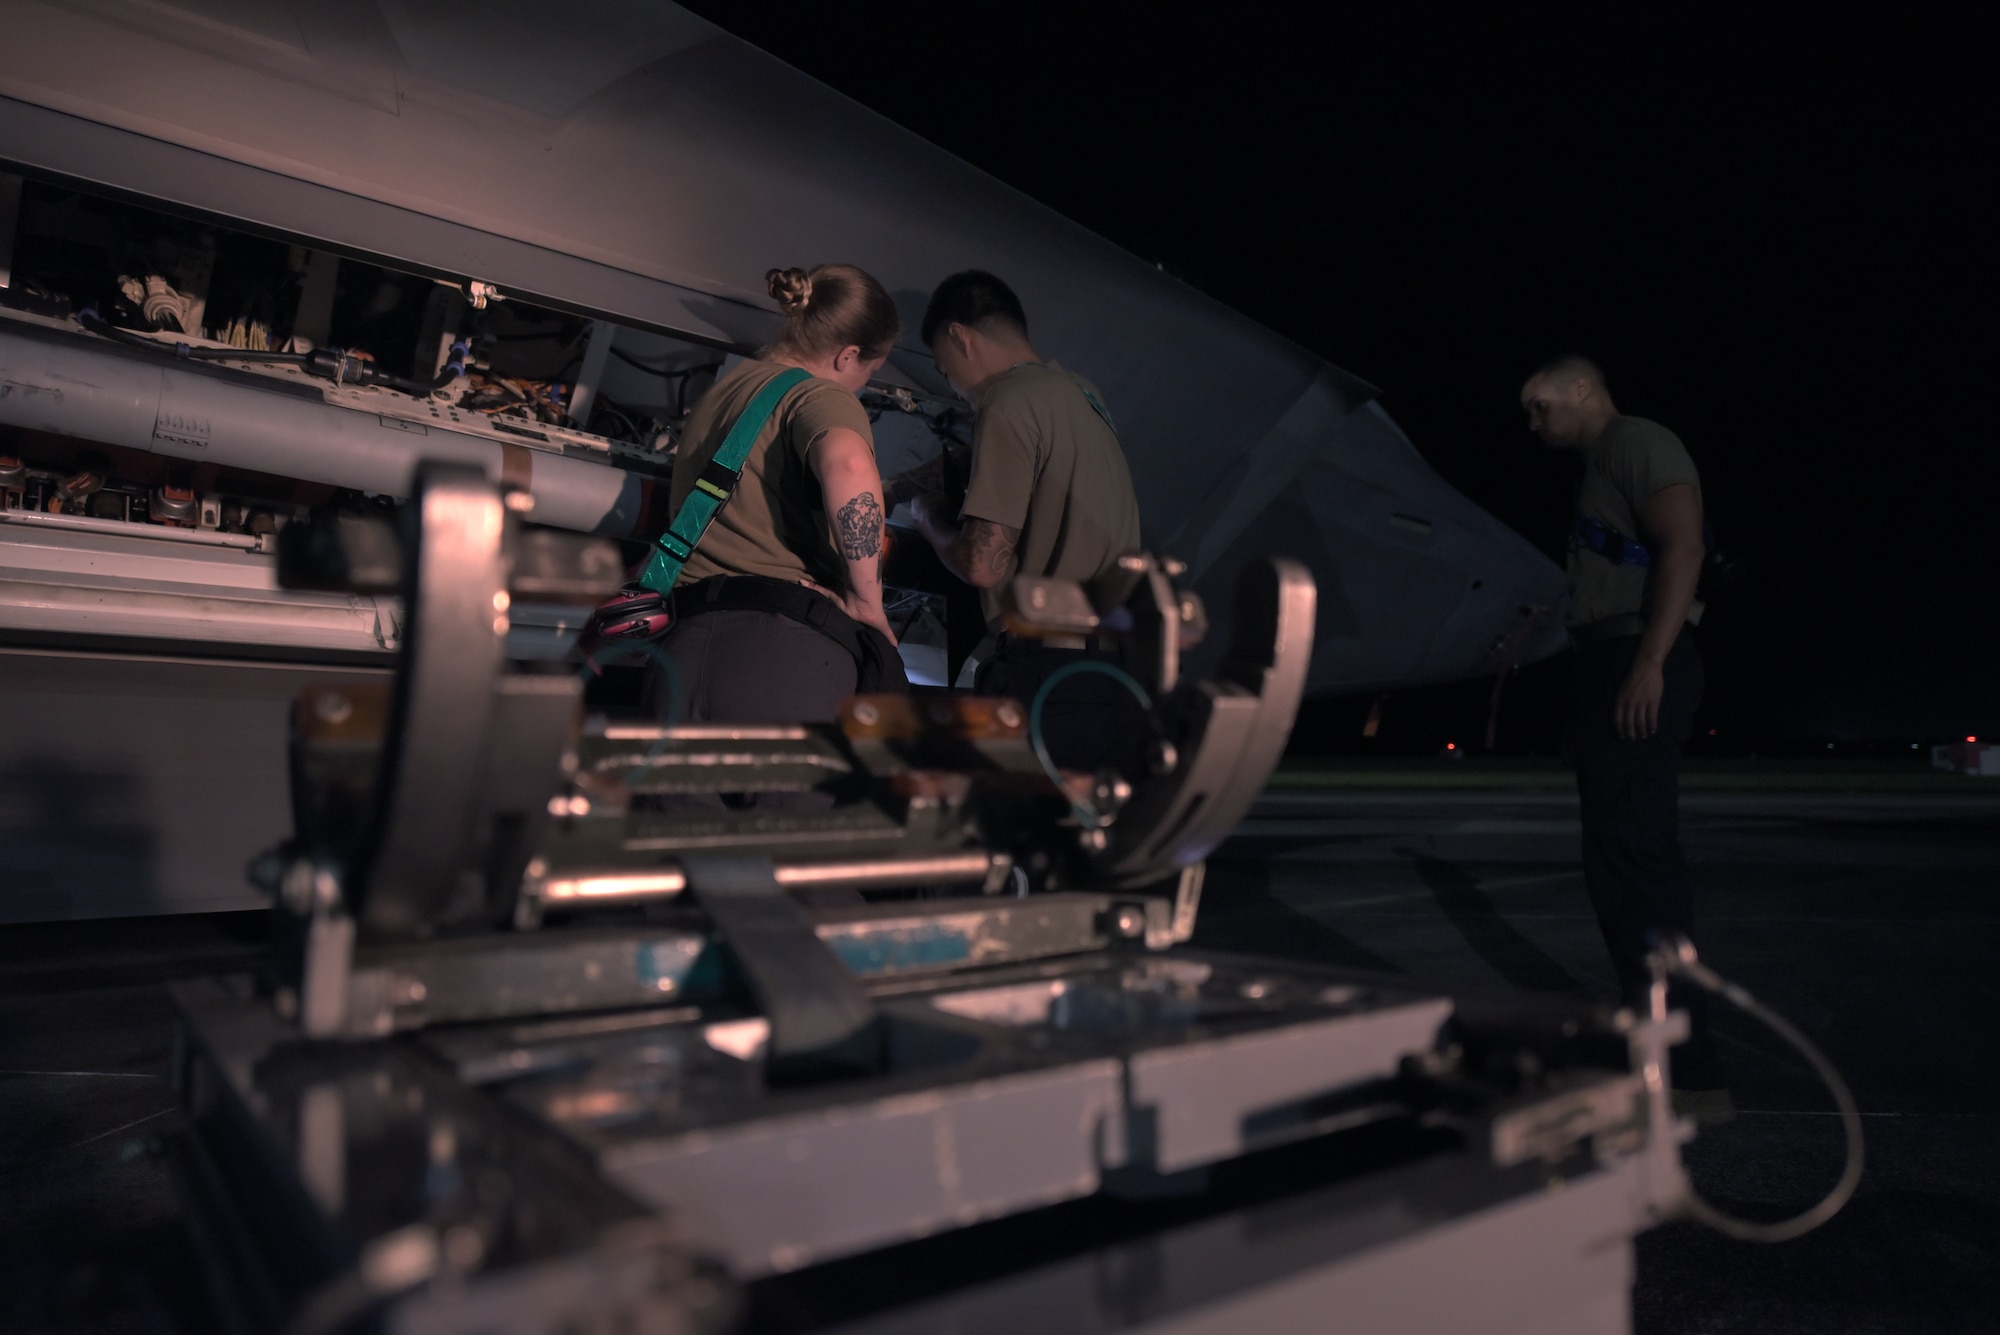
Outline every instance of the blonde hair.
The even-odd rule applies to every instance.
[[[815,358],[831,357],[847,346],[857,346],[869,360],[889,353],[901,331],[900,317],[889,294],[876,279],[855,265],[822,264],[811,269],[773,269],[767,272],[767,289],[780,308],[784,322],[772,347]]]

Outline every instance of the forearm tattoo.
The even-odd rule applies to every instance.
[[[1015,545],[1020,531],[983,519],[971,518],[966,520],[962,533],[968,573],[997,583],[1006,579],[1013,570],[1016,558]]]
[[[836,517],[836,526],[841,555],[848,560],[859,560],[876,556],[880,552],[884,517],[881,505],[872,492],[863,491],[842,506]]]

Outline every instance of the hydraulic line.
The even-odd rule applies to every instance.
[[[1773,1222],[1747,1220],[1727,1214],[1689,1188],[1684,1205],[1689,1216],[1728,1236],[1743,1241],[1774,1243],[1799,1238],[1824,1224],[1842,1209],[1857,1189],[1864,1166],[1863,1130],[1859,1110],[1847,1084],[1817,1046],[1786,1019],[1700,962],[1690,941],[1680,936],[1666,940],[1651,954],[1657,994],[1664,996],[1666,974],[1676,974],[1723,998],[1772,1029],[1805,1057],[1834,1098],[1845,1134],[1847,1153],[1843,1173],[1833,1188],[1814,1206],[1791,1218]]]
[[[677,416],[686,413],[687,388],[690,378],[699,373],[718,371],[724,363],[706,363],[675,370],[654,366],[614,346],[609,349],[613,356],[637,369],[671,383],[675,386]]]
[[[1055,670],[1043,682],[1033,698],[1029,709],[1028,734],[1032,750],[1044,771],[1059,792],[1067,793],[1061,772],[1048,748],[1043,723],[1043,710],[1053,689],[1067,678],[1087,673],[1109,676],[1123,685],[1150,719],[1151,697],[1140,682],[1129,673],[1108,662],[1086,659],[1067,664]],[[1113,813],[1101,812],[1090,801],[1071,798],[1072,810],[1087,829],[1100,829],[1109,824]]]

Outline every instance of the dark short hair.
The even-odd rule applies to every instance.
[[[925,346],[934,345],[937,337],[944,328],[953,323],[976,327],[1000,320],[1024,337],[1027,332],[1027,322],[1020,301],[1006,284],[992,274],[976,269],[954,274],[942,281],[933,292],[923,318],[921,334]]]
[[[1553,380],[1572,381],[1579,378],[1591,381],[1601,390],[1606,388],[1607,382],[1601,366],[1590,357],[1574,352],[1563,352],[1550,357],[1539,364],[1529,377],[1545,376]]]

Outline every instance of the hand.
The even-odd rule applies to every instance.
[[[1614,721],[1619,736],[1627,740],[1640,740],[1657,733],[1660,708],[1664,690],[1664,676],[1662,665],[1642,660],[1636,663],[1620,690],[1614,706]]]
[[[799,583],[834,602],[853,620],[875,628],[887,637],[892,646],[899,643],[879,599],[870,601],[855,593],[840,594],[809,579],[800,578]]]
[[[854,620],[874,628],[884,635],[893,647],[899,643],[891,627],[884,608],[879,600],[867,601],[854,594],[837,599],[845,612]]]

